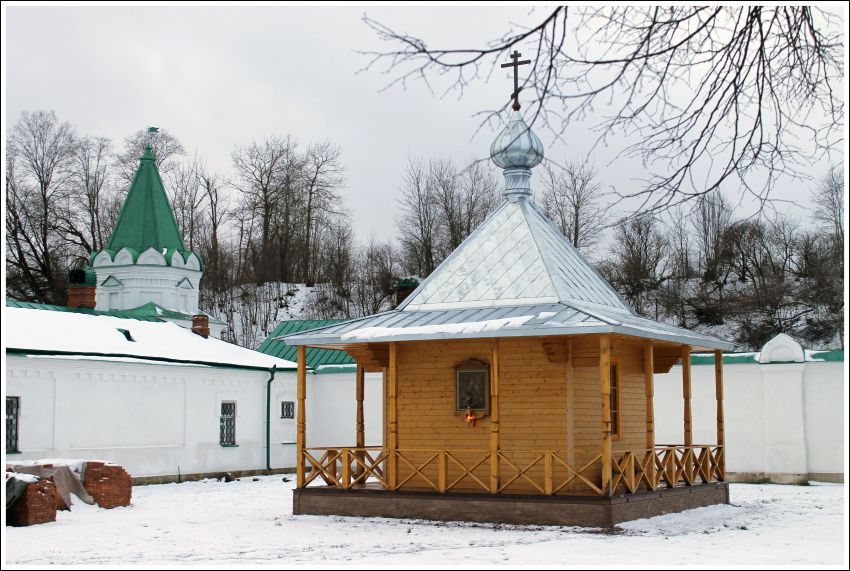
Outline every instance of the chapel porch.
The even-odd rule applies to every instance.
[[[669,345],[617,337],[620,350],[612,353],[612,335],[602,335],[592,338],[598,346],[593,363],[582,362],[578,346],[562,339],[525,340],[515,353],[529,354],[529,348],[540,345],[553,363],[563,361],[555,347],[566,346],[564,370],[572,377],[572,365],[594,366],[598,374],[597,445],[581,448],[555,438],[556,447],[516,447],[500,425],[500,381],[504,380],[500,365],[511,346],[509,341],[489,341],[489,415],[483,428],[490,437],[469,440],[480,445],[472,448],[464,439],[433,447],[398,444],[398,343],[388,343],[385,354],[376,349],[348,349],[358,357],[357,392],[357,441],[354,446],[306,447],[303,416],[299,414],[298,487],[295,493],[294,513],[412,517],[431,519],[572,525],[612,525],[620,521],[728,501],[723,454],[722,359],[716,358],[717,443],[694,445],[691,430],[690,346],[676,346],[673,354]],[[681,359],[683,363],[683,444],[655,444],[653,402],[653,375],[660,363],[662,371]],[[385,433],[383,446],[364,446],[362,386],[365,369],[376,363],[385,365]],[[612,409],[620,410],[619,393],[625,392],[634,408],[634,388],[625,382],[642,384],[643,404],[639,404],[643,430],[639,437],[632,432],[626,440],[612,439],[612,432],[623,432],[622,421]],[[612,374],[617,376],[621,357],[623,370],[640,361],[643,372],[612,383]],[[549,424],[562,422],[531,418],[527,421],[533,431],[546,432]],[[299,413],[306,386],[299,373]],[[642,359],[628,361],[635,348]],[[385,361],[375,360],[375,354],[387,356]],[[476,347],[471,346],[458,350],[463,353]],[[467,509],[471,500],[477,508]],[[417,359],[424,354],[418,348]]]

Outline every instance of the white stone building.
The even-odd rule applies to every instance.
[[[295,366],[292,362],[200,335],[163,320],[124,318],[45,306],[40,309],[6,306],[2,320],[7,333],[5,357],[6,459],[80,458],[109,460],[121,464],[135,477],[186,477],[223,472],[289,469],[295,466]],[[316,396],[307,412],[315,427],[311,436],[316,444],[329,446],[354,438],[353,374],[309,371],[308,388]],[[366,399],[370,406],[366,430],[380,444],[380,378],[366,382]]]

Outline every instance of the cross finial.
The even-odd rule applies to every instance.
[[[518,67],[521,65],[531,64],[531,60],[518,61],[521,55],[516,49],[510,56],[513,61],[510,63],[501,64],[501,68],[514,67],[514,90],[512,96],[514,102],[512,106],[513,110],[519,110],[521,106],[518,100],[519,91],[520,91],[518,83]]]

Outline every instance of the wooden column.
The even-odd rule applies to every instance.
[[[357,363],[356,370],[356,440],[355,444],[356,448],[363,448],[365,445],[365,433],[363,408],[365,377],[365,368],[359,363]],[[365,457],[364,451],[356,450],[354,456],[357,461],[354,472],[355,478],[360,478],[363,472],[362,464]]]
[[[653,343],[651,340],[644,346],[644,371],[645,383],[646,405],[646,446],[647,450],[653,450],[655,445],[654,422],[654,406],[653,402],[654,396],[654,366]]]
[[[601,454],[602,466],[601,487],[604,495],[610,495],[612,491],[610,487],[611,481],[611,457],[612,453],[611,436],[611,421],[610,398],[611,385],[610,372],[611,357],[610,350],[610,334],[602,334],[600,338],[600,347],[599,368],[602,406],[601,429]]]
[[[717,444],[720,449],[718,459],[720,475],[721,479],[725,480],[725,438],[724,415],[723,402],[724,398],[723,387],[723,370],[722,351],[716,349],[715,354],[715,369],[716,391],[716,418]]]
[[[500,484],[500,464],[499,460],[500,438],[499,395],[499,339],[494,339],[491,344],[491,367],[490,390],[490,416],[491,424],[490,447],[490,493],[494,494],[498,493]]]
[[[389,469],[388,480],[389,486],[391,490],[397,489],[398,481],[398,463],[397,459],[398,439],[397,400],[398,377],[397,376],[397,342],[389,342],[389,349],[388,376],[387,380],[388,384],[388,418],[387,429],[388,465]]]
[[[356,448],[363,448],[365,445],[365,439],[364,416],[363,408],[364,396],[365,370],[363,366],[358,362],[356,372]]]
[[[684,443],[686,447],[691,447],[693,443],[692,440],[692,421],[691,398],[691,350],[690,346],[682,346],[682,372],[683,388],[684,410]]]
[[[296,461],[297,479],[297,488],[303,488],[305,477],[304,455],[306,443],[305,434],[306,430],[306,410],[305,406],[306,392],[306,347],[302,345],[297,347],[297,445],[296,449],[297,455]]]

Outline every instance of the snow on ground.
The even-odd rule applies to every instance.
[[[694,566],[847,564],[844,545],[844,485],[834,484],[798,486],[731,484],[731,505],[715,506],[626,523],[612,530],[565,527],[541,527],[291,515],[293,482],[284,483],[280,475],[226,482],[210,481],[134,487],[132,507],[107,510],[75,503],[72,512],[59,512],[56,522],[24,528],[6,528],[4,546],[7,564],[27,566],[52,564],[95,565],[164,565],[187,564],[255,565],[264,564],[292,566],[301,564],[371,566],[571,566],[596,565],[609,567],[685,565]]]

